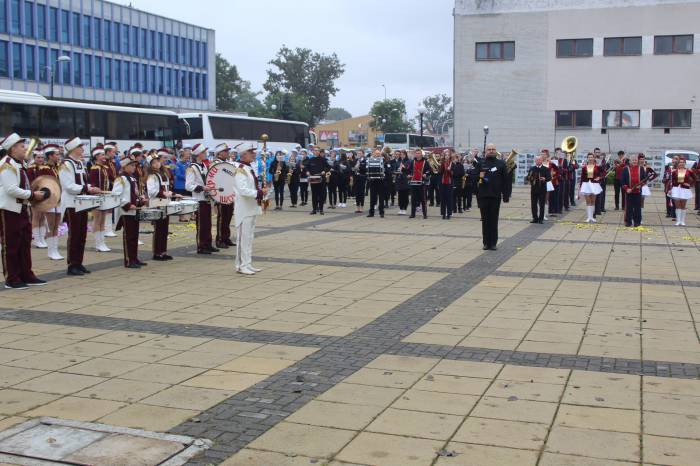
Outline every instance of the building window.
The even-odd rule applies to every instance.
[[[37,18],[37,38],[42,40],[46,39],[46,5],[36,4]]]
[[[157,33],[158,39],[157,46],[157,53],[158,51],[157,58],[161,61],[165,60],[164,59],[164,35],[161,31]]]
[[[657,128],[691,128],[692,110],[652,110],[652,127]]]
[[[43,82],[48,82],[48,69],[47,71],[48,63],[48,52],[47,48],[43,47],[38,47],[38,72],[39,80]]]
[[[156,68],[154,65],[150,65],[149,70],[150,70],[149,77],[149,83],[148,89],[149,87],[149,93],[154,94],[156,93]]]
[[[208,88],[207,73],[202,74],[202,98],[206,100],[207,98],[208,100]]]
[[[65,43],[69,43],[69,12],[65,10],[60,10],[61,24],[61,42]]]
[[[556,45],[558,58],[576,57],[591,57],[593,54],[593,39],[563,39],[561,40],[557,40]]]
[[[515,42],[476,42],[476,51],[475,56],[477,61],[506,60],[514,60],[515,50]]]
[[[642,54],[642,37],[618,37],[616,38],[604,38],[604,56],[634,56]]]
[[[0,0],[0,33],[6,33],[7,31],[7,12],[6,8],[7,8],[6,0]]]
[[[138,28],[134,26],[130,26],[130,55],[134,56],[134,57],[138,56]]]
[[[106,51],[110,51],[112,50],[111,45],[111,22],[107,20],[103,20],[103,49]]]
[[[130,87],[131,83],[130,78],[130,73],[129,75],[130,69],[129,62],[124,60],[122,64],[123,68],[123,90],[127,92],[130,91]]]
[[[151,31],[150,34],[150,58],[153,59],[157,59],[156,42],[156,38],[157,36],[155,31]]]
[[[118,91],[122,91],[121,70],[121,61],[115,59],[114,62],[114,89]]]
[[[146,37],[146,31],[143,29],[139,29],[139,57],[145,58],[147,53],[146,42],[147,38]]]
[[[116,22],[112,22],[112,42],[110,45],[110,49],[114,52],[119,52],[120,50],[121,39],[120,34],[121,31],[120,24]]]
[[[180,38],[180,49],[179,60],[179,64],[185,64],[186,62],[186,39],[184,38]]]
[[[128,54],[129,52],[129,38],[130,40],[129,31],[129,26],[127,25],[122,24],[121,27],[121,45],[120,49],[122,54]]]
[[[57,74],[59,70],[57,69],[58,65],[57,61],[59,54],[58,49],[50,49],[50,60],[48,64],[49,68],[47,71],[49,79],[52,79],[59,83],[61,77]]]
[[[108,58],[104,58],[104,89],[113,89],[112,78],[112,60]]]
[[[177,48],[178,42],[176,37],[174,36],[170,36],[170,62],[172,63],[176,63],[177,59],[178,50]]]
[[[94,72],[94,81],[95,79],[94,86],[97,88],[103,88],[102,71],[102,58],[97,56],[93,58],[95,67]]]
[[[84,55],[83,74],[83,86],[88,87],[92,87],[92,56],[86,54]]]
[[[92,44],[92,48],[99,50],[103,49],[101,43],[102,41],[102,34],[101,30],[102,22],[100,18],[94,17],[93,19]]]
[[[5,78],[9,77],[8,54],[8,41],[0,41],[0,77],[5,77]]]
[[[24,6],[24,32],[25,36],[31,37],[35,37],[34,30],[34,3],[25,1]]]
[[[11,19],[10,30],[12,34],[19,35],[20,33],[20,0],[11,0],[11,10],[10,14]]]
[[[15,79],[22,79],[22,55],[21,44],[17,43],[12,43],[13,61],[13,72],[12,77]]]
[[[66,62],[59,62],[58,65],[61,71],[62,83],[67,85],[71,85],[71,67],[73,64],[71,60]],[[70,56],[70,53],[62,50],[61,55]]]
[[[73,73],[73,81],[74,85],[79,86],[83,85],[82,82],[82,57],[80,53],[73,53],[72,59]]]
[[[87,48],[91,47],[91,39],[92,41],[91,31],[92,17],[85,15],[82,18],[82,41],[83,47]]]
[[[49,13],[49,40],[55,43],[58,39],[58,29],[59,31],[58,23],[59,19],[58,18],[58,9],[50,6]]]
[[[162,95],[165,93],[164,90],[165,83],[164,82],[164,68],[162,67],[158,67],[158,94]]]
[[[693,49],[694,35],[669,35],[667,36],[655,36],[654,41],[654,53],[658,55],[669,54],[693,54]]]
[[[603,110],[603,128],[639,128],[640,124],[640,114],[639,110]]]
[[[592,128],[592,110],[579,110],[577,111],[556,111],[556,128]]]
[[[81,24],[80,23],[80,13],[72,13],[72,45],[80,45]]]
[[[139,92],[138,83],[138,64],[136,63],[132,63],[130,68],[131,82],[132,82],[131,87],[131,92]]]
[[[172,79],[172,69],[168,68],[165,71],[165,81],[164,83],[165,95],[169,96],[172,95],[171,91]]]
[[[35,47],[31,45],[26,45],[25,48],[26,75],[26,80],[36,80],[36,75],[35,58],[34,54],[35,50]]]

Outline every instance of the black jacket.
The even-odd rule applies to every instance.
[[[504,202],[508,202],[512,191],[512,174],[508,172],[505,162],[495,157],[487,157],[479,162],[477,169],[480,175],[477,196],[479,199],[490,198],[502,198]],[[483,172],[483,177],[480,176]]]
[[[551,173],[549,169],[543,165],[540,165],[540,168],[534,165],[531,166],[526,179],[530,184],[532,193],[539,194],[546,193],[547,182],[551,181]],[[540,181],[540,177],[545,178],[545,181]]]
[[[321,175],[322,172],[327,172],[331,168],[326,158],[322,157],[313,157],[311,158],[307,158],[304,165],[304,170],[311,175]]]

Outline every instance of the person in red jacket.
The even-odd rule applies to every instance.
[[[685,226],[686,213],[687,213],[686,207],[687,201],[693,197],[693,193],[690,187],[694,188],[696,181],[696,177],[692,169],[686,168],[686,160],[683,158],[679,158],[677,168],[672,171],[671,180],[672,189],[671,190],[671,197],[674,201],[676,216],[676,226]]]
[[[582,168],[579,194],[584,196],[587,207],[587,216],[586,223],[596,223],[595,212],[596,198],[602,191],[601,185],[603,174],[603,169],[597,164],[595,155],[592,153],[587,153],[587,163]]]
[[[625,157],[625,152],[621,150],[617,154],[617,159],[613,161],[615,173],[614,185],[615,193],[615,210],[619,210],[620,206],[620,196],[622,200],[622,209],[626,209],[626,193],[622,186],[622,176],[624,171],[628,164],[628,161]]]
[[[628,164],[623,171],[621,179],[622,185],[622,189],[626,197],[625,225],[628,227],[636,227],[640,226],[642,219],[642,188],[647,179],[647,174],[645,168],[639,164],[638,156],[632,156],[629,160]]]

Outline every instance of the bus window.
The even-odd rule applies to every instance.
[[[11,132],[16,132],[24,137],[39,136],[39,108],[36,106],[14,104],[10,104],[10,122]],[[2,134],[9,134],[7,132]]]
[[[112,112],[107,114],[107,131],[105,135],[106,139],[123,140],[137,140],[139,135],[138,120],[138,115],[124,112]]]
[[[180,130],[182,139],[203,139],[203,125],[201,117],[189,117],[180,119]]]
[[[407,142],[407,135],[404,133],[386,133],[385,136],[384,142],[387,144],[406,144]]]
[[[422,142],[418,139],[421,137],[414,135],[410,135],[408,136],[409,140],[409,147],[413,148],[416,147],[421,147],[423,146],[419,143]]]
[[[90,127],[89,132],[90,136],[103,137],[106,135],[106,112],[102,111],[95,110],[91,110],[89,113],[89,123]]]
[[[41,133],[42,137],[61,138],[68,138],[74,136],[74,110],[56,107],[43,107],[40,109]]]
[[[85,110],[75,109],[75,135],[84,139],[89,139],[91,135],[89,131],[88,116],[88,112]]]
[[[139,136],[137,139],[152,141],[162,141],[164,132],[168,125],[167,117],[162,115],[157,115],[141,114],[139,117]]]

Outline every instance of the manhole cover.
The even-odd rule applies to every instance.
[[[49,418],[42,418],[26,422],[0,433],[0,463],[27,466],[69,465],[80,466],[177,466],[185,464],[189,459],[211,446],[211,441],[183,436],[166,434],[99,424]]]

